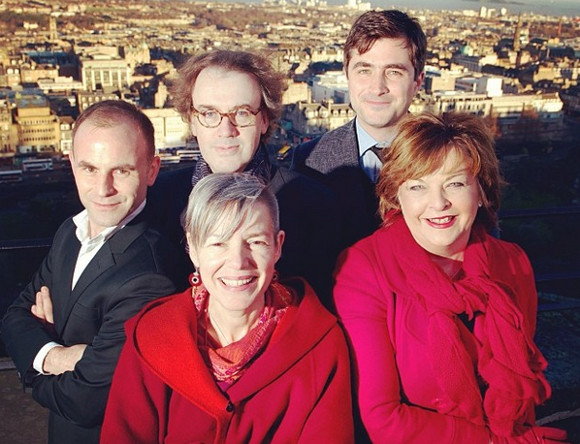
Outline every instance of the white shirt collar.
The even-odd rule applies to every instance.
[[[360,124],[358,118],[356,118],[355,123],[355,127],[357,136],[358,144],[359,157],[362,157],[366,152],[366,151],[378,142],[364,130]]]
[[[146,198],[132,213],[131,211],[118,225],[111,227],[107,227],[91,240],[90,235],[89,218],[87,210],[85,209],[73,217],[73,221],[77,228],[75,232],[76,236],[82,245],[86,245],[102,243],[106,242],[112,235],[123,228],[137,216],[142,212],[146,204]]]

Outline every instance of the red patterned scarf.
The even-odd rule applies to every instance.
[[[487,423],[495,435],[510,436],[520,434],[533,420],[533,407],[549,397],[551,388],[542,373],[547,363],[529,335],[524,329],[525,322],[521,311],[514,302],[518,289],[514,281],[502,282],[491,271],[508,265],[509,258],[501,254],[502,250],[484,230],[475,228],[464,254],[462,278],[453,282],[429,257],[428,253],[415,242],[407,226],[401,216],[390,228],[390,242],[382,253],[391,266],[387,277],[395,293],[416,298],[428,311],[428,337],[431,353],[429,357],[440,386],[447,396],[436,409],[441,413],[462,417],[481,425]],[[465,312],[471,320],[476,312],[482,313],[475,321],[483,323],[474,333],[481,344],[478,355],[477,371],[487,385],[483,399],[470,357],[463,343],[454,316]]]
[[[193,296],[198,318],[198,347],[208,367],[212,372],[216,381],[229,386],[242,376],[251,363],[265,348],[278,323],[288,308],[293,302],[294,298],[290,290],[277,282],[273,282],[265,293],[265,305],[256,322],[244,338],[223,347],[209,335],[207,330],[208,322],[207,308],[210,295],[204,287],[199,291],[195,292]]]

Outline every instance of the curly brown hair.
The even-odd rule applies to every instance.
[[[377,184],[377,194],[379,198],[379,209],[384,225],[389,225],[401,210],[397,197],[399,188],[405,181],[422,177],[431,174],[441,167],[450,151],[455,150],[459,151],[463,159],[470,161],[472,174],[477,178],[480,188],[482,205],[477,214],[475,223],[481,223],[488,231],[497,227],[497,213],[500,205],[502,180],[499,168],[499,162],[495,153],[493,138],[491,133],[481,118],[470,114],[450,113],[439,116],[429,113],[417,115],[408,115],[401,122],[399,131],[385,157]]]
[[[192,105],[192,94],[198,75],[207,67],[218,67],[228,71],[235,71],[251,75],[256,79],[261,91],[262,100],[261,107],[268,119],[269,123],[268,129],[262,137],[263,142],[272,134],[281,114],[282,96],[287,84],[284,75],[274,70],[273,66],[267,58],[261,55],[245,51],[221,50],[217,50],[190,57],[178,70],[179,75],[171,89],[173,104],[186,122],[190,122]]]

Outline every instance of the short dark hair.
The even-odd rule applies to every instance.
[[[426,37],[417,19],[409,17],[406,13],[396,10],[374,11],[366,12],[357,18],[351,29],[346,40],[344,48],[345,71],[347,71],[352,51],[356,50],[361,54],[366,53],[377,40],[385,38],[392,39],[402,38],[406,41],[411,61],[415,71],[414,75],[415,81],[423,71],[426,59],[427,43]]]
[[[78,130],[83,123],[87,122],[98,128],[114,127],[122,123],[129,123],[134,125],[143,137],[146,143],[147,153],[148,157],[152,159],[155,154],[155,147],[154,128],[149,118],[133,104],[120,100],[105,100],[94,104],[87,108],[77,119],[74,124],[72,132],[73,146],[74,151],[74,142],[75,136]]]
[[[199,55],[190,57],[179,69],[179,76],[171,88],[173,104],[186,122],[190,122],[192,106],[192,94],[197,78],[203,69],[210,67],[218,67],[228,71],[234,71],[251,75],[256,79],[261,91],[261,107],[269,122],[268,131],[262,136],[262,140],[267,139],[273,131],[281,115],[282,97],[286,84],[284,75],[274,70],[273,66],[267,58],[261,55],[245,51],[221,50],[216,50]]]
[[[401,121],[399,131],[385,157],[377,184],[377,194],[379,198],[379,211],[386,225],[390,224],[395,216],[401,209],[397,197],[399,188],[405,181],[419,178],[434,172],[442,166],[451,150],[455,150],[460,153],[462,158],[470,162],[471,171],[480,185],[482,205],[477,214],[475,222],[482,224],[489,231],[497,226],[497,213],[499,209],[501,197],[501,186],[504,182],[500,175],[499,162],[495,153],[493,137],[490,130],[481,118],[474,115],[463,113],[449,113],[439,116],[429,113],[417,115],[410,114]]]

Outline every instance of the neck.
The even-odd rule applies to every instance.
[[[397,125],[390,125],[392,126],[378,128],[370,126],[361,120],[360,119],[360,124],[363,129],[374,139],[378,142],[390,142],[395,136],[397,132]]]
[[[430,253],[431,259],[443,270],[445,274],[451,278],[455,277],[461,269],[462,265],[462,258],[452,258],[435,255]]]
[[[251,328],[255,325],[264,306],[264,297],[261,298],[261,304],[257,304],[249,310],[239,311],[232,311],[225,309],[217,304],[212,304],[211,295],[207,308],[209,325],[208,326],[212,335],[222,346],[226,346],[234,342],[236,342],[244,338]]]

